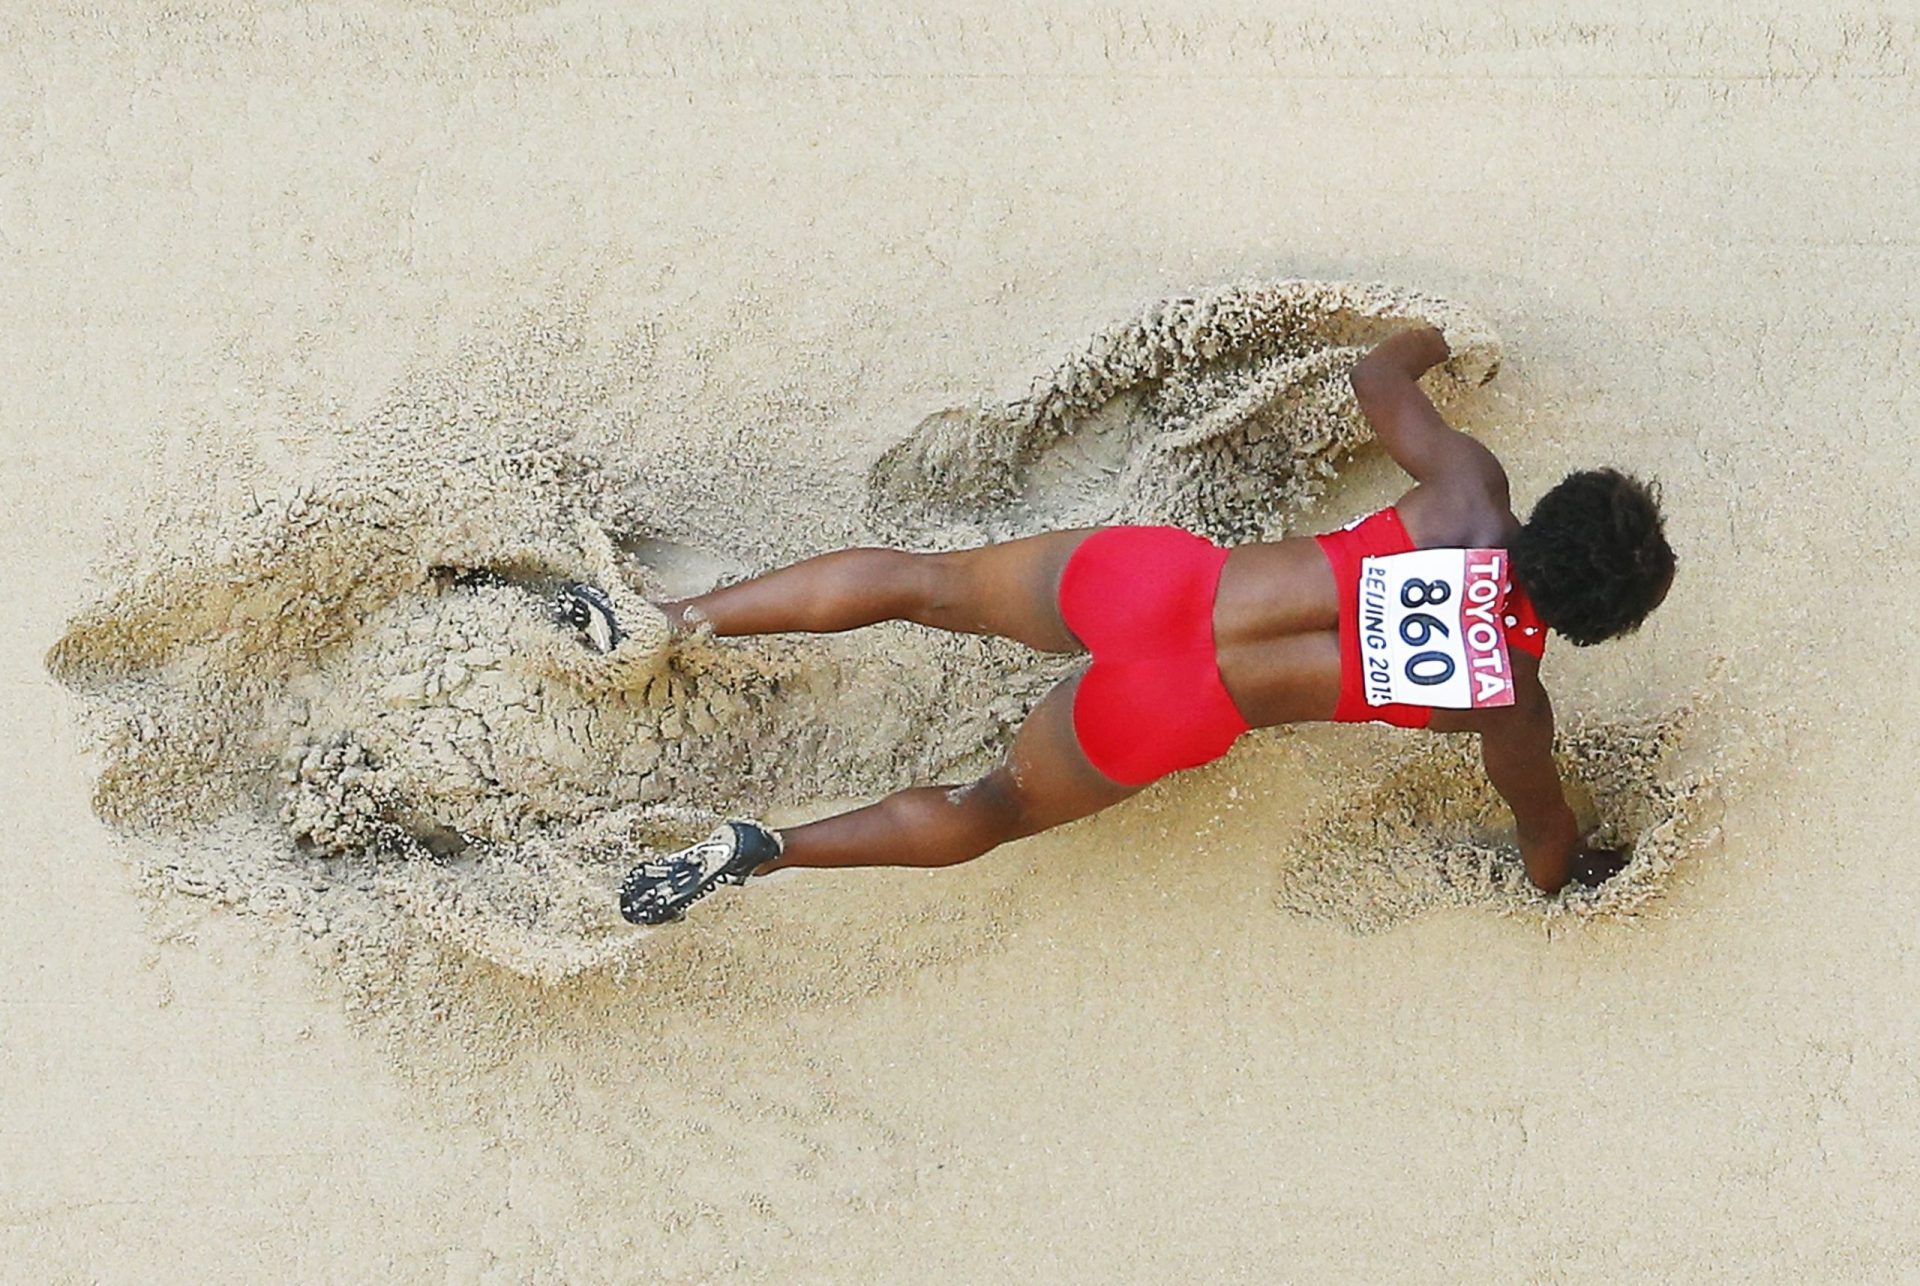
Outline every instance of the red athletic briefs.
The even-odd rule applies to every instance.
[[[1374,512],[1344,529],[1315,537],[1334,574],[1338,602],[1341,663],[1341,689],[1334,721],[1376,721],[1404,727],[1426,727],[1434,713],[1432,707],[1392,703],[1370,706],[1364,694],[1358,618],[1358,590],[1362,558],[1412,551],[1415,546],[1394,506]],[[1547,631],[1524,592],[1516,585],[1507,585],[1503,626],[1509,651],[1521,651],[1538,658],[1543,655]]]
[[[1250,725],[1234,705],[1221,678],[1215,654],[1212,613],[1221,572],[1230,551],[1183,529],[1165,526],[1116,526],[1099,529],[1080,543],[1063,568],[1058,589],[1058,606],[1069,629],[1087,646],[1093,658],[1075,693],[1072,721],[1083,751],[1098,770],[1122,785],[1141,786],[1168,773],[1219,758]]]

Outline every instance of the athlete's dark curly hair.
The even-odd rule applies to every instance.
[[[1665,537],[1656,489],[1612,468],[1571,473],[1541,498],[1510,547],[1514,575],[1547,625],[1580,647],[1634,632],[1664,597],[1675,572],[1676,558]]]

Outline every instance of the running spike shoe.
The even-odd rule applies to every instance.
[[[743,884],[756,868],[779,857],[784,846],[779,834],[753,821],[726,821],[707,838],[677,853],[641,862],[631,870],[620,890],[620,906],[623,917],[634,924],[657,925],[681,919],[689,906],[722,884]]]
[[[556,594],[555,615],[559,622],[576,630],[590,649],[602,655],[612,652],[624,637],[624,632],[620,629],[611,600],[603,590],[589,583],[576,582],[563,585]]]

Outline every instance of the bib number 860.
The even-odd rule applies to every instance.
[[[1371,706],[1401,703],[1456,709],[1512,704],[1512,688],[1501,621],[1506,557],[1505,550],[1430,548],[1363,559],[1355,603],[1364,697]]]
[[[1444,683],[1456,673],[1456,663],[1450,655],[1437,649],[1412,654],[1406,659],[1404,671],[1408,680],[1423,686],[1436,686]],[[1399,632],[1401,639],[1411,647],[1423,647],[1435,637],[1450,637],[1450,632],[1443,620],[1424,612],[1410,611],[1400,619]],[[1405,582],[1400,597],[1402,606],[1411,609],[1444,604],[1451,598],[1452,586],[1444,580],[1416,580]]]

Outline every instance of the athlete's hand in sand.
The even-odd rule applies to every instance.
[[[1622,870],[1631,859],[1631,852],[1593,847],[1584,843],[1571,864],[1570,875],[1571,881],[1587,888],[1596,887]]]

